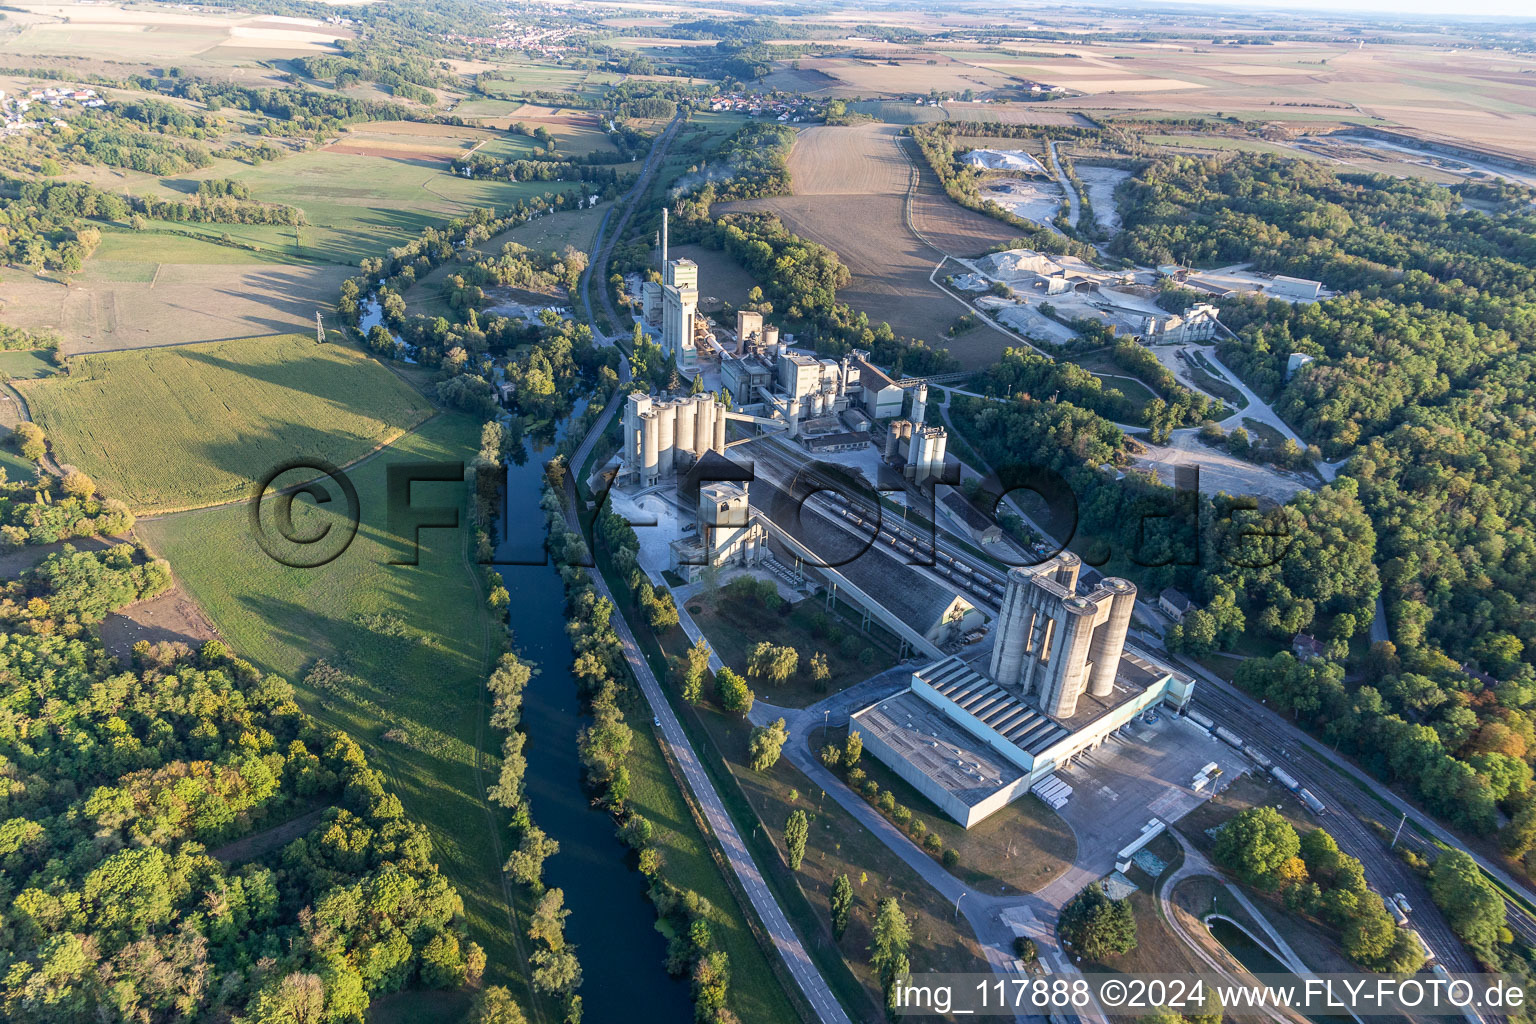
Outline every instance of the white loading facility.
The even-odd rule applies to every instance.
[[[865,748],[967,829],[1032,789],[1081,752],[1095,748],[1150,707],[1163,702],[1182,708],[1192,696],[1193,682],[1125,644],[1136,591],[1128,581],[1109,578],[1085,596],[1077,594],[1078,559],[1067,553],[1039,566],[1011,570],[997,626],[997,636],[986,672],[955,655],[914,670],[908,690],[853,714],[852,723],[864,737]],[[986,758],[935,758],[945,747],[986,754]],[[981,765],[1005,763],[1007,771],[987,771]],[[918,704],[927,705],[919,726]]]

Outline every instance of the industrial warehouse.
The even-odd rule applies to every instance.
[[[1077,754],[1092,749],[1153,706],[1165,703],[1181,709],[1191,697],[1194,683],[1125,644],[1136,591],[1128,581],[1109,577],[1083,597],[1077,594],[1078,558],[1066,553],[1038,566],[1011,569],[986,673],[956,654],[914,670],[909,688],[852,714],[867,749],[967,829],[1048,780]]]

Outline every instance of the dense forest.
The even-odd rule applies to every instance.
[[[1113,251],[1140,262],[1206,265],[1251,261],[1259,271],[1315,277],[1338,294],[1312,305],[1251,296],[1225,299],[1221,316],[1237,335],[1221,345],[1222,358],[1339,468],[1337,482],[1265,513],[1206,505],[1215,546],[1242,551],[1235,526],[1287,537],[1282,558],[1227,558],[1186,580],[1202,608],[1175,629],[1171,644],[1196,654],[1233,644],[1252,625],[1276,640],[1308,630],[1329,644],[1329,663],[1298,663],[1289,653],[1245,663],[1238,681],[1311,726],[1382,778],[1401,782],[1445,818],[1480,833],[1501,827],[1506,850],[1519,857],[1536,847],[1531,763],[1536,757],[1536,513],[1532,444],[1536,415],[1536,214],[1529,189],[1467,182],[1454,188],[1376,175],[1340,174],[1320,163],[1242,154],[1221,160],[1173,156],[1153,162],[1125,187],[1124,228]],[[1363,649],[1378,590],[1385,602],[1392,641]],[[1287,381],[1285,365],[1292,352],[1315,357]]]
[[[112,609],[167,590],[170,570],[127,544],[90,554],[65,547],[0,591],[0,669],[7,681],[0,723],[0,1017],[17,1022],[171,1021],[188,1019],[355,1020],[373,996],[415,986],[449,988],[479,979],[486,957],[462,932],[462,901],[434,865],[429,837],[411,822],[355,742],[308,719],[293,701],[291,686],[208,642],[196,653],[179,644],[136,645],[131,668],[109,655],[91,629]],[[311,824],[294,839],[271,841],[270,828],[297,819]]]
[[[1504,681],[1536,657],[1536,552],[1532,434],[1536,408],[1536,215],[1526,195],[1470,208],[1464,194],[1419,181],[1335,173],[1320,164],[1245,156],[1215,163],[1175,157],[1150,167],[1134,182],[1118,249],[1135,259],[1225,263],[1252,259],[1261,270],[1315,276],[1344,294],[1311,306],[1250,299],[1226,303],[1222,316],[1240,336],[1224,345],[1222,355],[1328,458],[1351,458],[1342,471],[1355,479],[1379,536],[1379,556],[1394,636],[1401,646],[1434,646]],[[1284,364],[1293,351],[1317,357],[1287,382]]]

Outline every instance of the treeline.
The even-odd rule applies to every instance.
[[[158,219],[191,222],[270,224],[303,224],[303,213],[294,208],[226,197],[199,196],[183,200],[166,200],[153,197],[127,197],[81,182],[22,181],[6,179],[0,201],[0,259],[14,264],[73,273],[79,271],[101,240],[101,229],[85,222],[91,220],[131,224],[135,215]]]
[[[487,790],[487,799],[511,811],[516,845],[503,870],[522,887],[533,906],[527,936],[538,946],[529,957],[530,981],[536,991],[560,1001],[567,1024],[580,1024],[583,1003],[577,992],[582,982],[582,970],[575,947],[565,940],[564,922],[569,913],[565,908],[562,889],[546,887],[543,880],[544,861],[558,852],[560,845],[535,824],[524,786],[526,734],[520,729],[523,693],[534,673],[533,666],[511,653],[503,653],[486,683],[492,698],[491,726],[502,731],[501,766],[497,782]]]
[[[1143,406],[1073,362],[1048,358],[1025,348],[1007,348],[999,361],[976,374],[970,387],[987,395],[1010,397],[1019,394],[1037,397],[1053,396],[1090,410],[1111,421],[1151,427],[1152,441],[1164,441],[1171,429],[1200,422],[1223,411],[1221,405],[1179,383],[1144,347],[1124,340],[1110,350],[1115,362],[1139,378],[1151,377],[1149,384],[1171,399],[1159,396]]]
[[[1422,968],[1425,958],[1413,936],[1389,915],[1381,897],[1369,889],[1361,861],[1341,851],[1333,838],[1322,829],[1314,829],[1302,837],[1289,822],[1270,806],[1247,808],[1222,825],[1215,842],[1214,859],[1248,885],[1267,893],[1276,894],[1288,909],[1314,918],[1338,937],[1347,958],[1370,971],[1411,974]]]
[[[8,325],[0,324],[0,351],[21,351],[56,350],[63,339],[52,330],[33,331]]]
[[[711,907],[707,899],[668,880],[652,824],[629,804],[631,780],[626,763],[634,737],[625,719],[623,705],[636,705],[622,644],[610,621],[616,610],[608,599],[598,595],[584,566],[589,560],[585,540],[567,526],[559,482],[566,467],[553,462],[541,504],[545,512],[549,550],[565,585],[568,626],[574,653],[573,673],[590,722],[579,733],[579,751],[586,783],[596,799],[614,815],[620,839],[637,853],[640,869],[650,881],[648,894],[670,935],[665,965],[670,974],[691,978],[696,1024],[729,1024],[736,1019],[729,1007],[730,957],[713,936],[709,922]],[[605,547],[604,558],[622,550],[638,552],[639,543],[625,519],[608,511],[602,528],[618,539],[621,548]]]
[[[336,132],[346,125],[363,121],[420,119],[412,109],[401,104],[361,99],[330,91],[322,91],[300,86],[254,88],[215,80],[180,78],[175,81],[175,95],[205,103],[208,111],[217,111],[226,107],[260,113],[285,123],[294,133],[307,134]],[[254,127],[259,133],[270,133],[270,126],[259,123]]]
[[[635,176],[609,165],[610,161],[576,160],[559,160],[524,158],[509,160],[475,152],[467,156],[454,158],[451,167],[453,173],[469,178],[510,181],[585,181],[614,188],[621,193],[633,184]]]
[[[486,955],[463,935],[463,903],[435,866],[427,832],[409,821],[355,742],[308,719],[293,701],[292,687],[209,641],[195,654],[183,647],[137,645],[134,666],[125,670],[89,629],[116,607],[164,592],[171,584],[170,569],[125,545],[88,554],[65,547],[0,592],[0,665],[13,683],[0,753],[8,767],[0,792],[0,858],[8,883],[0,900],[0,945],[7,967],[0,989],[0,1015],[17,1022],[210,1018],[291,1019],[294,1006],[325,1019],[360,1020],[373,997],[415,986],[449,988],[479,981]],[[276,851],[242,859],[209,851],[299,817],[315,808],[326,809],[314,826]]]
[[[95,482],[78,470],[68,469],[61,479],[40,471],[36,481],[9,481],[0,468],[0,544],[9,549],[31,544],[49,544],[78,537],[117,536],[127,532],[136,521],[127,505],[119,500],[97,498]],[[14,435],[23,458],[42,458],[46,451],[42,431],[31,423],[19,424]]]

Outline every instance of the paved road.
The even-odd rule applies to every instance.
[[[895,669],[807,708],[783,708],[758,700],[749,716],[756,725],[784,718],[791,734],[783,755],[956,908],[967,919],[989,964],[998,975],[1014,976],[1012,946],[1016,932],[1004,922],[1003,912],[1021,907],[1041,921],[1041,930],[1035,935],[1041,954],[1057,972],[1073,970],[1069,960],[1056,955],[1053,908],[1031,893],[998,898],[968,887],[922,850],[825,767],[809,747],[810,732],[827,720],[833,725],[845,725],[848,713],[905,687],[911,672]],[[1036,1022],[1044,1019],[1020,1014],[1015,1020]]]
[[[1248,406],[1227,418],[1221,425],[1228,429],[1241,425],[1242,418],[1250,418],[1268,425],[1296,443],[1304,451],[1308,445],[1283,419],[1272,407],[1243,383],[1239,375],[1223,364],[1217,356],[1214,348],[1202,349],[1203,356],[1220,371],[1230,385],[1238,390],[1248,402]],[[1339,465],[1319,461],[1316,465],[1320,475],[1330,484],[1336,477]]]
[[[622,643],[627,660],[659,725],[658,730],[671,753],[728,861],[793,978],[824,1024],[852,1024],[848,1016],[819,972],[768,887],[675,714],[622,616],[616,615],[611,620]],[[599,595],[613,599],[604,579],[594,568],[587,571]],[[577,529],[572,511],[566,516],[572,528]]]
[[[850,1019],[806,951],[766,883],[719,796],[622,615],[614,615],[611,620],[629,663],[657,723],[660,733],[727,860],[788,970],[823,1024],[851,1024]],[[621,202],[626,204],[618,220],[608,232],[614,210],[610,210],[599,230],[595,255],[581,281],[581,298],[595,331],[606,344],[615,340],[598,333],[592,315],[589,282],[592,272],[605,270],[615,245],[682,121],[676,118],[658,138],[633,189]],[[624,390],[618,388],[572,456],[570,466],[579,471],[619,405]],[[567,473],[567,524],[580,533],[573,475]],[[622,323],[607,291],[605,275],[598,295],[614,326]],[[586,570],[598,594],[613,601],[605,580],[594,567]],[[622,380],[630,380],[629,360],[621,359]]]
[[[1189,932],[1170,899],[1171,892],[1183,879],[1201,875],[1222,879],[1222,874],[1177,831],[1171,831],[1184,853],[1183,863],[1159,885],[1157,895],[1165,921],[1182,942],[1212,971],[1222,976],[1230,985],[1246,987],[1245,983]],[[1306,975],[1311,973],[1299,957],[1238,888],[1223,881],[1224,888],[1262,928],[1270,940],[1269,950],[1297,974]],[[1264,1007],[1263,1014],[1275,1022],[1304,1021],[1300,1014],[1287,1014],[1274,1008]]]
[[[680,112],[659,135],[644,163],[633,187],[604,215],[594,243],[593,255],[580,280],[579,293],[590,324],[597,330],[590,294],[590,282],[593,274],[599,274],[599,300],[613,330],[617,330],[628,320],[619,315],[613,304],[607,285],[607,268],[611,260],[613,249],[636,210],[652,179],[664,160],[666,152],[683,122],[683,116]],[[613,220],[615,212],[620,213],[617,222]]]

